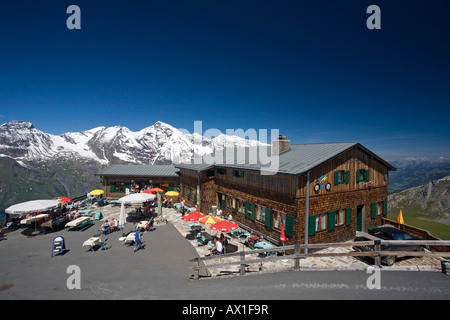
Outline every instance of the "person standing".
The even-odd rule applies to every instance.
[[[185,211],[184,205],[184,201],[183,199],[180,203],[180,207],[182,216],[184,216],[184,209]]]

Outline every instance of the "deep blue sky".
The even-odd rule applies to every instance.
[[[356,141],[389,160],[411,156],[450,157],[450,1],[347,0],[343,1],[194,0],[48,1],[3,0],[0,5],[0,123],[15,120],[31,121],[39,130],[54,134],[86,130],[99,126],[124,126],[136,131],[160,121],[192,131],[196,120],[203,120],[203,129],[278,129],[294,143],[310,143]],[[81,30],[68,30],[66,9],[73,3],[81,8]],[[381,30],[368,30],[366,9],[373,3],[381,8]]]

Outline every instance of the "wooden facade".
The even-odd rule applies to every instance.
[[[309,186],[307,182],[307,174],[293,174],[279,173],[271,176],[261,175],[260,171],[215,165],[198,171],[192,170],[185,166],[180,168],[181,196],[191,205],[199,202],[202,212],[210,213],[212,206],[220,206],[225,215],[231,214],[235,220],[264,235],[274,242],[279,242],[282,223],[287,237],[286,244],[303,243],[305,242],[307,187],[309,191],[308,243],[339,242],[353,239],[357,230],[364,231],[381,224],[381,218],[387,214],[387,197],[389,170],[396,170],[394,168],[357,143],[355,146],[321,163],[309,170]],[[194,189],[196,194],[192,197]]]

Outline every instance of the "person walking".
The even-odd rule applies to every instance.
[[[139,230],[137,232],[136,230],[135,237],[134,252],[138,251],[137,250],[142,248],[141,233]]]

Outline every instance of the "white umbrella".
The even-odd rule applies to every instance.
[[[16,215],[23,213],[34,213],[42,211],[46,211],[58,207],[61,203],[57,200],[35,200],[31,201],[25,202],[10,206],[10,207],[5,210],[6,213]]]
[[[123,202],[121,205],[119,219],[119,228],[123,228],[124,227],[126,223],[125,212],[125,205]]]
[[[118,200],[120,203],[124,204],[141,203],[154,200],[157,197],[153,194],[141,193],[135,193],[123,197]]]
[[[57,200],[34,200],[25,202],[13,205],[6,209],[5,212],[12,215],[18,215],[24,213],[35,213],[48,210],[53,209],[59,206],[60,202]],[[35,232],[37,228],[37,223],[35,223]]]

